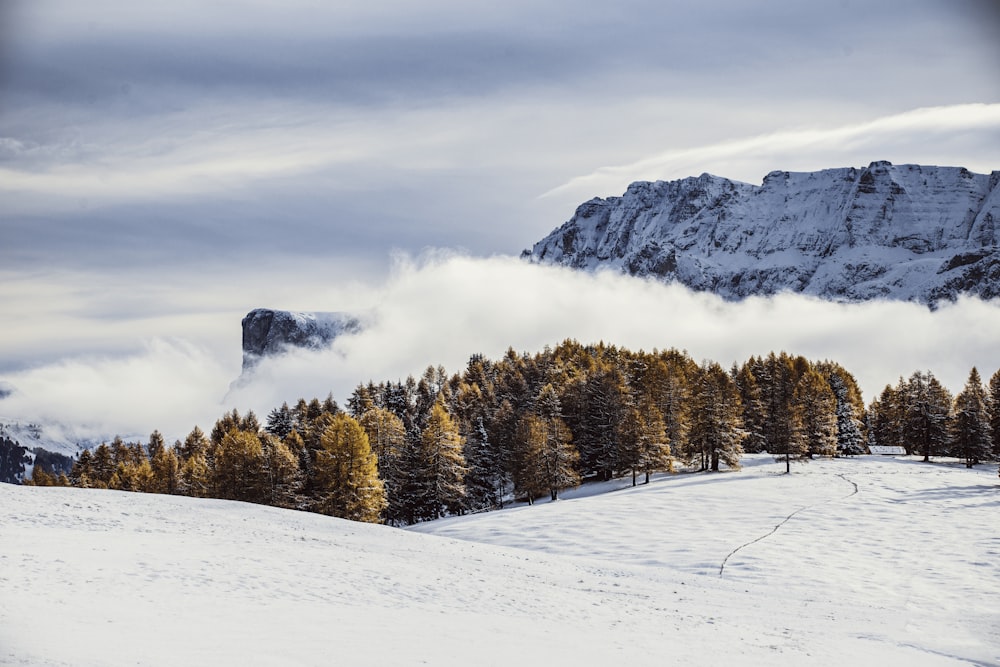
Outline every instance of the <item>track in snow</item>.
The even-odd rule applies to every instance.
[[[730,558],[743,549],[759,542],[775,534],[780,528],[794,517],[802,512],[822,504],[830,504],[834,502],[840,502],[849,498],[855,495],[859,492],[859,488],[857,484],[840,472],[836,475],[853,485],[854,489],[850,494],[838,499],[816,503],[799,508],[787,516],[772,529],[767,533],[751,541],[737,547],[727,555],[720,565],[719,572],[719,578],[723,577],[725,568]]]

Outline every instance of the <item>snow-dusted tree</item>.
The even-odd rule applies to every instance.
[[[804,370],[808,368],[808,362],[800,357],[792,357],[782,351],[778,356],[772,352],[753,369],[759,385],[766,416],[764,422],[764,433],[767,444],[767,451],[773,454],[789,454],[794,447],[792,440],[792,409],[794,389]]]
[[[765,433],[766,412],[759,385],[751,369],[753,365],[760,364],[759,360],[751,359],[732,375],[740,393],[741,401],[743,408],[742,418],[747,435],[743,443],[743,450],[748,453],[756,453],[766,451],[767,447],[767,441]]]
[[[964,459],[968,469],[992,456],[992,442],[990,422],[989,397],[977,369],[973,367],[964,388],[955,399],[951,438],[951,451],[953,455]]]
[[[332,417],[320,436],[321,448],[317,453],[315,464],[317,509],[323,513],[352,520],[368,522],[378,522],[387,504],[383,484],[378,474],[376,455],[372,451],[366,433],[357,421],[345,413],[339,412]]]
[[[402,489],[406,480],[406,473],[403,464],[407,441],[407,437],[403,421],[394,413],[384,408],[371,407],[357,419],[368,437],[371,448],[377,457],[379,474],[383,482],[388,503],[385,515],[388,522],[397,523],[403,515],[401,505],[404,500]]]
[[[561,416],[561,405],[557,394],[552,384],[547,384],[541,390],[535,402],[535,409],[544,426],[542,449],[543,476],[552,500],[556,500],[560,490],[577,486],[581,481],[576,469],[580,456],[575,446],[571,443],[572,435]]]
[[[93,484],[93,470],[92,466],[93,456],[89,449],[84,449],[78,456],[72,467],[69,478],[72,485],[81,488],[90,488]]]
[[[789,471],[789,459],[793,456],[816,455],[833,456],[837,450],[837,406],[835,396],[826,378],[816,370],[810,369],[803,374],[796,385],[793,395],[792,426],[792,445],[786,453],[786,472]]]
[[[273,433],[265,432],[260,435],[263,459],[263,464],[266,477],[265,502],[273,506],[293,508],[298,505],[297,499],[302,483],[298,456],[286,445],[285,440],[280,439]],[[286,437],[290,436],[295,431],[291,431]]]
[[[511,463],[514,492],[516,497],[526,499],[529,505],[548,490],[545,477],[544,450],[546,437],[546,425],[540,417],[529,413],[518,422],[516,441]]]
[[[281,406],[272,410],[268,415],[265,431],[281,439],[285,438],[295,427],[295,418],[292,410],[285,401]]]
[[[647,396],[639,407],[632,407],[628,409],[620,427],[620,437],[623,464],[632,471],[632,486],[637,484],[637,471],[645,474],[645,483],[649,483],[651,473],[672,470],[671,450],[667,437],[664,422],[658,410]]]
[[[689,438],[692,451],[697,452],[696,459],[700,459],[701,469],[718,471],[720,460],[731,468],[739,468],[742,454],[742,442],[746,436],[742,422],[742,407],[737,387],[727,372],[716,362],[704,362],[694,380]]]
[[[697,375],[698,369],[697,365],[686,353],[673,349],[661,352],[654,352],[648,362],[639,382],[639,389],[643,396],[647,396],[660,415],[664,423],[666,439],[675,455],[685,450],[690,419],[691,379]],[[638,398],[635,403],[641,403],[643,398]]]
[[[509,478],[506,459],[500,447],[496,446],[490,439],[481,416],[475,422],[465,439],[464,456],[469,470],[465,478],[467,504],[468,510],[477,511],[503,507],[503,500],[508,484]]]
[[[988,392],[989,400],[989,407],[991,411],[990,425],[991,437],[993,444],[993,457],[1000,460],[1000,369],[990,377]]]
[[[864,409],[860,390],[853,376],[837,363],[825,362],[818,367],[827,379],[836,401],[837,437],[837,454],[842,455],[858,455],[867,453],[864,431]]]
[[[450,513],[457,513],[462,510],[465,494],[464,478],[467,468],[462,451],[464,443],[457,426],[445,407],[443,400],[438,400],[432,407],[419,441],[419,458],[417,462],[415,503],[418,518],[435,519]]]
[[[908,445],[907,452],[915,452],[923,455],[925,463],[932,456],[939,456],[947,453],[949,442],[949,423],[953,401],[952,396],[929,371],[919,372],[913,374],[906,384],[904,391],[905,417],[904,426],[904,437]]]

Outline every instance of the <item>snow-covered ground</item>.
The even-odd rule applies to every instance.
[[[9,665],[562,665],[654,664],[803,665],[1000,665],[1000,492],[995,465],[969,471],[955,464],[869,457],[798,464],[789,477],[767,457],[752,457],[742,472],[664,476],[647,486],[474,516],[450,519],[401,530],[232,502],[73,489],[0,486],[0,664]]]

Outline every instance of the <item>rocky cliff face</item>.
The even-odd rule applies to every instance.
[[[340,334],[357,332],[361,327],[359,319],[344,313],[307,313],[265,309],[254,309],[243,318],[242,327],[243,371],[251,369],[262,357],[281,353],[290,347],[303,347],[319,349],[328,345]]]
[[[680,282],[694,289],[711,291],[729,299],[794,291],[847,302],[880,298],[914,300],[931,305],[967,292],[989,300],[1000,294],[1000,170],[986,176],[955,167],[934,167],[876,162],[865,168],[844,168],[805,173],[771,172],[759,187],[710,175],[673,181],[632,183],[622,197],[596,198],[579,206],[573,218],[524,253],[530,260],[588,269],[608,267],[630,274]]]

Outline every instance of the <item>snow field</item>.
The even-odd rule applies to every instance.
[[[1000,663],[1000,538],[996,529],[1000,492],[995,467],[969,471],[956,465],[870,457],[797,464],[789,477],[767,457],[750,457],[742,472],[661,476],[645,487],[423,524],[406,531],[239,503],[118,492],[0,485],[0,665],[315,665],[688,664],[984,665]]]

